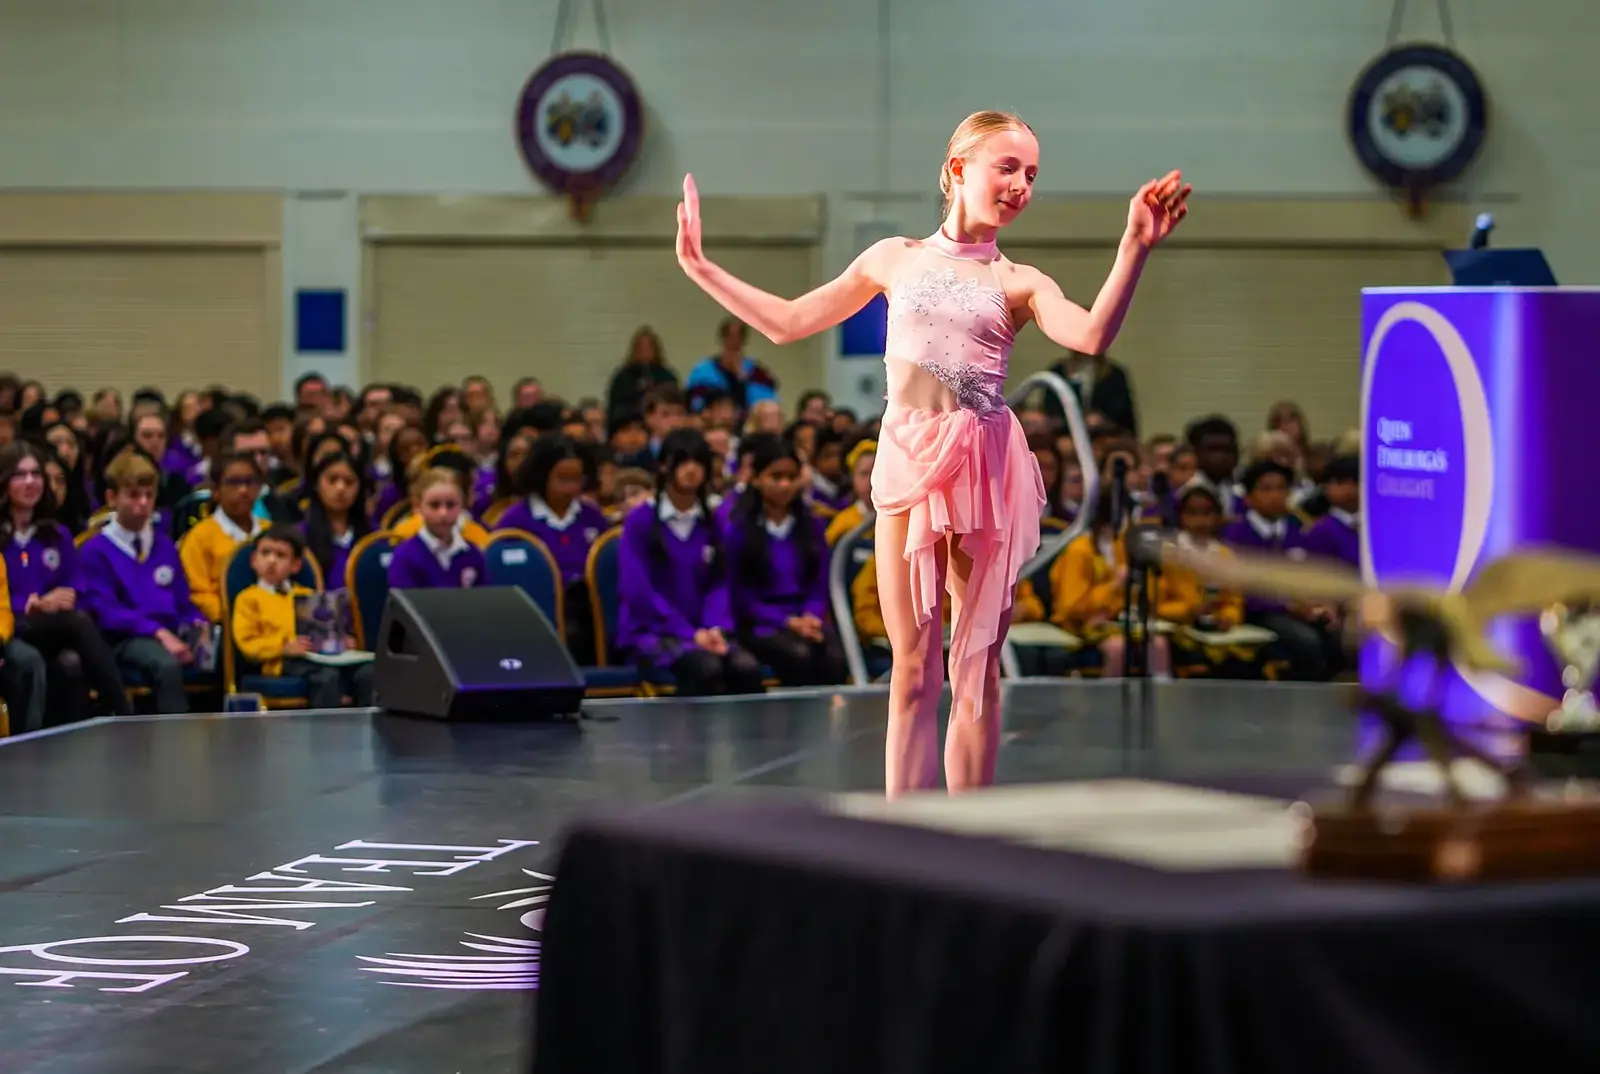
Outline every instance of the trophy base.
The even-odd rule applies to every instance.
[[[1303,831],[1299,859],[1300,871],[1312,877],[1424,883],[1449,883],[1563,878],[1600,874],[1600,800],[1542,799],[1530,797],[1464,804],[1415,807],[1380,806],[1368,809],[1329,805],[1310,808]]]
[[[1592,779],[1600,778],[1600,731],[1553,731],[1543,727],[1534,726],[1528,736],[1527,757],[1533,767],[1545,778],[1569,778]]]

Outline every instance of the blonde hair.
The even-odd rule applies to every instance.
[[[1271,430],[1258,433],[1252,441],[1248,455],[1248,459],[1251,463],[1263,460],[1271,460],[1293,466],[1299,454],[1299,446],[1292,437],[1282,431]]]
[[[1300,406],[1291,400],[1283,400],[1273,404],[1268,413],[1266,428],[1270,431],[1278,431],[1291,419],[1299,424],[1301,430],[1298,447],[1309,442],[1309,426],[1304,413]]]
[[[130,446],[122,450],[105,469],[103,475],[108,491],[124,491],[138,489],[154,489],[159,486],[160,472],[149,459]]]
[[[446,467],[432,467],[422,471],[411,484],[410,493],[415,503],[419,504],[430,489],[442,484],[454,486],[462,495],[464,505],[466,494],[462,477],[456,470]]]
[[[949,142],[941,168],[939,186],[943,199],[943,211],[947,213],[952,205],[954,181],[950,166],[951,159],[968,160],[982,143],[994,135],[1007,131],[1025,131],[1031,134],[1033,129],[1016,115],[1000,111],[986,110],[972,113],[958,125]]]

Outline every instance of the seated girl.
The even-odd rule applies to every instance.
[[[736,635],[756,658],[772,668],[784,686],[814,686],[839,684],[847,677],[843,651],[828,614],[828,553],[823,522],[810,510],[799,486],[801,466],[794,449],[779,442],[764,446],[753,458],[752,477],[742,497],[747,501],[734,512],[725,532],[725,551],[732,574],[730,585]]]
[[[562,433],[548,433],[535,440],[514,483],[526,494],[505,510],[496,524],[496,530],[521,530],[539,539],[550,551],[556,563],[564,593],[566,641],[573,658],[582,666],[594,665],[593,611],[586,579],[587,558],[594,543],[611,525],[601,508],[585,496],[595,483],[595,460],[587,446]]]
[[[13,706],[18,716],[17,732],[85,719],[90,713],[90,688],[97,692],[103,706],[116,716],[132,713],[111,648],[91,619],[79,609],[74,581],[77,555],[71,535],[55,520],[55,496],[45,487],[45,453],[25,441],[16,441],[0,450],[0,495],[6,499],[0,510],[0,541],[9,600],[3,614],[8,626],[5,662]]]
[[[558,565],[564,586],[570,587],[584,579],[589,551],[598,536],[611,526],[599,507],[583,497],[593,480],[593,458],[583,445],[565,435],[557,433],[539,437],[533,444],[515,481],[524,494],[501,514],[495,526],[496,530],[520,530],[534,535],[549,548]]]
[[[1244,598],[1241,592],[1222,589],[1182,566],[1165,564],[1158,575],[1158,616],[1165,620],[1211,634],[1225,633],[1239,626],[1244,621]],[[1174,493],[1175,511],[1179,527],[1174,541],[1181,547],[1220,556],[1233,555],[1215,536],[1222,525],[1221,503],[1216,493],[1203,481],[1194,481]],[[1217,648],[1188,635],[1175,637],[1174,646],[1182,652],[1178,663],[1190,673],[1219,674],[1235,663],[1247,668],[1254,663],[1256,653],[1252,647]]]
[[[313,557],[322,574],[324,589],[332,593],[346,588],[346,576],[350,553],[355,544],[373,530],[364,510],[367,490],[362,466],[355,457],[341,450],[324,456],[312,466],[305,483],[310,491],[301,527],[307,554]]]
[[[1127,567],[1122,535],[1113,527],[1113,490],[1103,489],[1096,501],[1089,529],[1075,537],[1054,561],[1049,572],[1053,609],[1052,622],[1097,649],[1103,661],[1102,675],[1108,678],[1121,677],[1125,666],[1125,634],[1121,620],[1125,602]],[[1170,649],[1164,636],[1156,635],[1150,639],[1149,656],[1152,674],[1163,675],[1170,673]]]
[[[387,467],[379,477],[369,515],[381,525],[395,508],[406,502],[408,493],[408,469],[413,461],[428,450],[428,439],[421,429],[412,425],[402,425],[389,440],[384,457]]]
[[[831,518],[852,503],[856,496],[854,485],[849,480],[845,465],[844,437],[829,426],[822,426],[814,433],[810,456],[811,479],[808,499],[823,517]]]
[[[471,461],[462,453],[451,450],[437,452],[431,458],[422,456],[413,459],[408,475],[410,494],[410,509],[404,516],[392,522],[388,528],[397,540],[404,540],[414,536],[423,529],[423,520],[419,511],[416,484],[423,472],[437,470],[451,475],[461,490],[463,507],[456,520],[456,530],[466,542],[480,549],[486,547],[490,539],[490,532],[475,519],[465,505],[470,501],[474,479]]]
[[[617,644],[620,657],[650,669],[670,670],[681,696],[762,692],[760,663],[735,642],[727,563],[706,497],[712,458],[708,444],[697,430],[679,428],[667,434],[660,445],[656,498],[630,511],[623,523],[618,562],[620,601]]]
[[[1243,594],[1214,587],[1186,568],[1169,565],[1163,567],[1159,576],[1158,616],[1162,619],[1213,633],[1224,632],[1240,625],[1244,618]],[[1231,556],[1231,552],[1216,537],[1221,524],[1221,506],[1216,494],[1204,483],[1194,482],[1175,493],[1179,530],[1174,540],[1180,547],[1221,556]]]
[[[443,468],[433,468],[424,471],[413,484],[413,494],[419,526],[416,534],[401,541],[395,549],[388,571],[389,586],[394,589],[423,588],[468,588],[482,584],[486,573],[486,559],[481,549],[463,538],[460,525],[466,493],[456,471]]]

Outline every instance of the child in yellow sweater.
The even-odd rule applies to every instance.
[[[1054,624],[1097,648],[1103,661],[1102,676],[1108,678],[1121,677],[1125,664],[1125,641],[1121,623],[1128,570],[1122,533],[1113,532],[1110,491],[1101,491],[1090,527],[1073,539],[1052,564],[1049,572]],[[1151,674],[1161,676],[1170,675],[1171,659],[1167,638],[1158,634],[1150,638],[1149,655]]]
[[[366,663],[334,667],[306,659],[311,650],[311,639],[297,632],[296,597],[310,595],[310,591],[292,584],[291,579],[301,569],[305,544],[298,530],[282,525],[270,528],[257,539],[251,554],[251,565],[258,583],[239,594],[232,607],[232,631],[234,643],[246,660],[261,666],[261,674],[270,677],[292,676],[305,678],[308,684],[307,704],[314,709],[339,708],[347,693],[358,707],[371,706],[373,698],[372,664]],[[354,649],[354,638],[345,642]]]
[[[850,586],[855,625],[858,636],[865,645],[888,636],[882,615],[874,552],[868,555]],[[1043,605],[1030,580],[1019,579],[1014,595],[1011,623],[1037,622],[1044,620]],[[952,618],[952,603],[948,598],[943,602],[943,623],[948,629]]]
[[[178,550],[193,605],[212,623],[221,623],[224,576],[228,562],[237,548],[259,533],[264,522],[253,514],[263,483],[263,476],[252,455],[229,453],[217,457],[211,464],[213,512],[185,534]]]
[[[1215,633],[1224,632],[1240,625],[1244,618],[1244,599],[1241,593],[1211,586],[1190,570],[1168,565],[1160,573],[1158,614],[1161,619]],[[1215,538],[1221,523],[1221,507],[1217,495],[1206,485],[1194,483],[1179,491],[1176,505],[1180,527],[1176,540],[1183,547],[1230,557],[1232,553]]]

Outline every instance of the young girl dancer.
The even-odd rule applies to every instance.
[[[997,250],[996,234],[1028,205],[1038,170],[1039,146],[1031,129],[1015,116],[985,110],[963,120],[948,145],[940,176],[945,215],[942,227],[925,239],[884,239],[866,250],[836,279],[792,301],[764,292],[709,261],[702,248],[699,200],[692,176],[686,177],[678,215],[677,258],[687,275],[730,313],[781,346],[839,324],[882,292],[890,300],[886,343],[887,399],[874,474],[877,562],[884,616],[893,653],[886,752],[887,795],[937,786],[939,762],[937,712],[942,689],[941,590],[949,590],[954,613],[949,659],[953,704],[944,766],[948,788],[954,793],[992,783],[999,736],[999,659],[1019,570],[1038,545],[1044,488],[1020,424],[1004,402],[1003,385],[1014,334],[1031,320],[1057,345],[1080,353],[1104,354],[1119,330],[1149,252],[1184,217],[1189,190],[1176,171],[1142,186],[1131,200],[1126,226],[1111,273],[1089,310],[1073,304],[1043,272],[1005,259]]]

